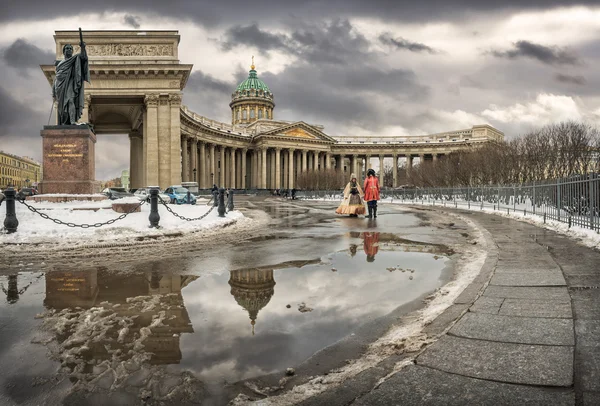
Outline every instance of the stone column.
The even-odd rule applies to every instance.
[[[306,150],[302,150],[302,173],[306,173],[307,171],[307,155],[308,151]]]
[[[289,165],[288,163],[289,171],[288,188],[290,189],[294,188],[294,171],[295,173],[294,166],[294,149],[289,149],[288,152],[288,157]]]
[[[341,154],[338,157],[336,164],[336,168],[339,174],[340,172],[340,174],[344,173],[344,169],[345,155]]]
[[[207,188],[206,175],[206,151],[204,142],[200,142],[200,150],[199,155],[200,159],[198,163],[199,168],[198,173],[198,179],[199,187],[203,189]]]
[[[425,154],[419,154],[419,164],[422,165],[423,165],[425,160],[424,155]]]
[[[198,140],[194,137],[191,141],[191,156],[190,169],[190,173],[189,177],[190,181],[194,181],[199,183],[198,180],[198,169],[197,165],[198,151]],[[196,171],[194,177],[194,170]]]
[[[398,158],[397,154],[393,154],[393,179],[393,186],[394,188],[398,187]]]
[[[433,157],[433,161],[434,163],[438,161],[438,155],[437,153],[433,153],[432,155]]]
[[[326,154],[326,162],[325,169],[329,170],[330,168],[331,170],[331,159],[332,157],[330,153],[328,151]]]
[[[215,155],[215,145],[211,144],[209,148],[210,161],[209,165],[210,173],[207,173],[207,174],[209,186],[211,189],[214,183],[215,185],[215,175],[216,177],[215,166],[216,162]]]
[[[190,179],[188,179],[189,173],[189,163],[188,148],[188,144],[187,135],[186,137],[185,135],[181,137],[181,143],[182,165],[182,182],[186,182]]]
[[[266,160],[267,149],[268,148],[264,147],[261,150],[261,161],[262,165],[261,174],[261,187],[266,190],[266,177],[267,173]]]
[[[180,93],[171,93],[168,97],[169,123],[170,141],[169,168],[170,176],[164,176],[170,181],[166,182],[170,185],[181,183],[181,166],[182,166],[179,141],[181,136],[180,113],[182,97]],[[164,185],[161,187],[167,187],[168,185]]]
[[[250,187],[252,188],[256,188],[257,186],[256,178],[257,168],[257,152],[254,148],[251,153],[251,168],[250,173],[251,171],[251,179],[250,183],[251,183]]]
[[[275,188],[277,189],[281,189],[281,148],[276,148],[275,151]]]
[[[384,185],[384,155],[379,155],[379,164],[380,168],[379,173],[380,176],[379,177],[380,186]]]
[[[406,155],[406,157],[407,161],[406,162],[406,175],[409,176],[412,169],[413,158],[411,154]]]
[[[158,128],[158,94],[147,94],[144,100],[146,107],[146,112],[144,116],[144,159],[144,167],[145,177],[144,186],[159,186],[159,161]]]
[[[219,148],[220,148],[220,162],[219,181],[218,186],[221,188],[225,187],[225,179],[226,181],[225,172],[225,147],[221,145]]]
[[[307,162],[307,170],[309,173],[312,172],[313,168],[313,153],[312,151],[308,151]]]
[[[142,135],[139,130],[133,130],[129,133],[130,145],[130,189],[143,187],[143,142]]]
[[[246,184],[247,170],[246,172],[247,150],[248,149],[244,148],[241,151],[241,187],[242,189],[246,189],[247,185]]]
[[[371,159],[371,155],[366,155],[365,158],[365,164],[364,169],[365,173],[371,168],[371,164],[370,159]]]
[[[357,155],[355,154],[354,153],[351,157],[351,175],[352,173],[356,175],[357,175]]]
[[[84,96],[84,105],[80,119],[79,118],[78,123],[88,123],[89,121],[89,114],[91,103],[91,95],[88,94]],[[54,110],[55,112],[58,110]]]
[[[236,148],[232,147],[230,151],[230,168],[231,176],[230,187],[234,189],[236,188]]]
[[[268,188],[270,189],[274,189],[275,187],[275,150],[273,149],[269,149],[267,154],[268,158]]]

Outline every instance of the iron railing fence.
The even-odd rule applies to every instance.
[[[511,185],[493,185],[469,187],[393,189],[381,189],[381,200],[399,200],[404,202],[472,208],[500,210],[508,213],[515,212],[540,215],[545,219],[555,220],[570,225],[575,225],[600,232],[600,174],[595,174],[578,175],[567,178]],[[342,189],[333,191],[298,191],[298,197],[305,198],[341,198]]]

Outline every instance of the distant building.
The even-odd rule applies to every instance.
[[[131,189],[130,188],[130,177],[129,170],[123,170],[121,174],[121,186],[127,190]]]
[[[38,183],[42,181],[42,165],[38,162],[28,157],[22,157],[5,152],[0,151],[0,189],[4,189],[9,186],[19,189],[20,188],[30,186],[37,187]]]

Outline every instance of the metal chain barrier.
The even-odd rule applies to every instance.
[[[130,214],[134,212],[146,202],[142,201],[136,206],[131,210],[113,219],[111,219],[105,222],[92,224],[77,224],[69,222],[65,222],[58,219],[52,218],[46,214],[39,211],[34,207],[28,204],[23,200],[18,201],[25,206],[31,211],[41,216],[42,218],[50,220],[57,224],[61,225],[65,225],[69,227],[76,228],[78,227],[84,229],[95,227],[98,228],[103,226],[112,224],[127,217]]]
[[[185,221],[198,221],[203,219],[210,214],[215,207],[216,206],[211,207],[208,212],[207,212],[201,216],[196,218],[188,218],[180,215],[172,210],[159,195],[158,197],[159,201],[167,210],[168,211],[176,217]]]

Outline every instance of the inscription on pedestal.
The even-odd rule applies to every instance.
[[[96,136],[87,125],[71,125],[69,126],[47,126],[40,132],[43,139],[43,155],[44,173],[41,188],[44,194],[52,193],[89,194],[99,192],[99,184],[95,180],[95,148]]]

